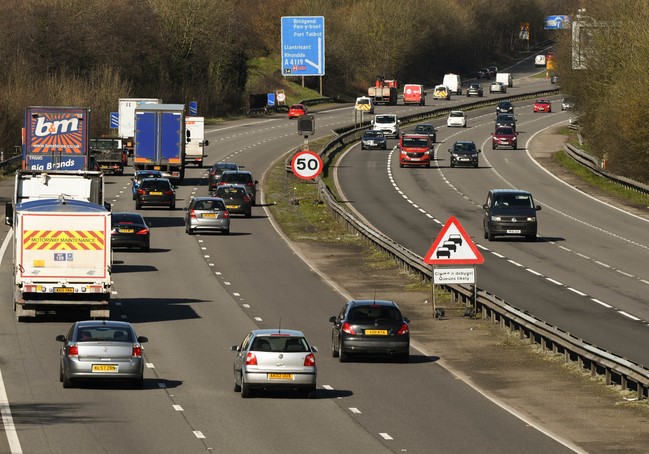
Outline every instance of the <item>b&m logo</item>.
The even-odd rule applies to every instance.
[[[37,153],[44,154],[56,153],[72,155],[80,155],[84,154],[84,141],[86,124],[83,111],[77,110],[60,111],[52,110],[35,110],[31,111],[29,136],[27,141],[29,154]]]
[[[79,131],[79,119],[75,116],[73,118],[49,121],[44,117],[38,117],[34,129],[34,135],[37,137],[45,137],[51,135],[67,134],[71,132],[75,132]]]

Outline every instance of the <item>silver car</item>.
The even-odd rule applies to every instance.
[[[491,82],[489,92],[492,93],[498,92],[499,93],[506,93],[507,89],[507,86],[502,82]]]
[[[185,212],[185,232],[191,236],[197,231],[219,231],[225,234],[229,234],[230,230],[230,215],[223,199],[218,197],[196,197],[191,199],[190,203]]]
[[[133,387],[138,389],[143,387],[144,360],[142,344],[149,341],[145,336],[138,337],[130,323],[120,321],[98,320],[75,322],[66,335],[57,335],[56,340],[64,343],[60,351],[60,379],[65,389],[73,386],[75,381],[79,379],[123,379],[132,381]]]
[[[308,396],[316,389],[317,368],[314,354],[318,348],[309,345],[302,331],[282,329],[261,329],[251,331],[243,340],[240,345],[231,346],[231,350],[237,352],[233,365],[234,377],[234,390],[241,393],[242,398],[250,397],[253,390],[275,389],[296,390],[303,392]]]

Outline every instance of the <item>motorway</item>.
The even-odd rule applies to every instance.
[[[0,452],[51,453],[117,452],[326,453],[335,451],[361,453],[394,452],[510,452],[553,453],[580,451],[530,422],[519,418],[471,388],[437,364],[434,352],[413,350],[410,364],[366,361],[341,364],[330,356],[330,316],[336,313],[346,299],[294,252],[275,229],[264,207],[258,206],[250,219],[233,218],[231,236],[204,234],[189,237],[183,232],[183,210],[142,209],[145,218],[153,224],[151,253],[117,251],[114,256],[114,291],[110,317],[133,322],[139,335],[147,336],[145,390],[132,390],[121,384],[92,384],[64,390],[58,380],[58,334],[63,334],[80,314],[49,315],[31,323],[17,323],[9,303],[0,308],[0,369],[9,405],[1,401],[6,438],[0,440]],[[545,192],[530,178],[541,178],[523,151],[483,152],[481,169],[446,169],[439,154],[439,169],[398,169],[391,160],[395,182],[408,198],[440,220],[454,213],[474,237],[479,237],[479,208],[488,185],[496,183],[496,170],[505,177],[530,183],[541,205],[541,241],[531,244],[505,241],[490,246],[510,258],[593,294],[599,293],[597,280],[613,273],[593,262],[598,259],[626,269],[634,264],[615,255],[597,256],[598,246],[577,238],[571,254],[560,247],[573,233],[560,230],[562,213],[586,216],[585,200],[571,203],[553,198],[562,188],[546,179]],[[231,345],[237,344],[250,329],[273,327],[300,328],[319,349],[318,390],[312,400],[283,392],[244,401],[233,389]],[[440,225],[410,206],[388,179],[386,151],[362,155],[355,150],[345,157],[352,166],[338,177],[345,192],[358,210],[376,226],[415,251],[425,252]],[[286,151],[302,143],[293,123],[282,116],[224,123],[207,132],[209,164],[225,159],[243,164],[261,180],[262,173]],[[563,286],[546,284],[543,278],[487,253],[487,261],[478,274],[480,287],[488,287],[520,307],[521,290],[533,295],[535,312],[544,303],[550,312],[537,314],[548,320],[572,294]],[[114,211],[134,211],[128,175],[108,178],[106,190]],[[206,195],[206,169],[189,168],[185,183],[177,189],[177,206],[185,207],[192,195]],[[598,304],[582,308],[584,329],[599,320],[629,331],[627,320]],[[352,121],[351,108],[317,112],[317,137]],[[493,114],[470,113],[470,129],[456,132],[440,128],[439,137],[448,141],[451,134],[485,137]],[[523,114],[518,118],[521,130],[535,131],[562,118],[555,113],[527,123]],[[11,250],[5,250],[0,268],[5,298],[10,301]],[[591,253],[591,264],[571,265],[565,256]],[[6,201],[11,195],[12,180],[0,182],[0,196]],[[398,106],[384,109],[406,115],[422,108]],[[631,227],[616,225],[617,237],[634,237]],[[375,179],[359,191],[354,179]],[[528,86],[548,86],[548,81],[531,79]],[[7,227],[1,228],[5,242],[11,237]],[[465,178],[472,171],[480,172],[480,178]],[[597,241],[604,241],[606,232],[598,232]],[[565,306],[567,315],[577,309]],[[458,96],[449,103],[464,102]],[[9,424],[8,409],[15,427]]]

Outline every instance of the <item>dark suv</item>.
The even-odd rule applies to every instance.
[[[500,127],[507,126],[512,128],[516,131],[516,119],[513,113],[500,113],[496,115],[495,126],[496,129]]]
[[[471,166],[477,168],[479,164],[478,154],[482,152],[477,148],[475,142],[471,141],[456,141],[451,149],[448,150],[451,156],[450,161],[450,167],[461,166]]]
[[[514,113],[514,105],[509,101],[502,101],[497,104],[496,109],[496,114],[503,113]]]
[[[168,206],[171,210],[175,210],[175,190],[168,178],[144,178],[141,182],[136,192],[136,209],[139,209],[146,205],[161,206]]]
[[[239,170],[240,171],[224,171],[222,174],[218,184],[220,185],[233,184],[239,184],[245,186],[253,206],[256,205],[256,186],[259,182],[254,179],[251,172]]]
[[[537,234],[537,222],[536,211],[541,210],[541,205],[535,205],[532,195],[528,191],[512,189],[491,189],[488,194],[486,202],[483,206],[484,212],[483,226],[485,239],[492,241],[495,236],[522,236],[529,241],[535,241]]]

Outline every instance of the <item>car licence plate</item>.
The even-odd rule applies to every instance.
[[[134,229],[120,229],[120,233],[134,233]]]
[[[268,373],[266,377],[270,380],[293,380],[294,378],[294,374],[278,373]]]
[[[55,288],[55,293],[74,293],[74,288],[70,287],[58,287],[60,288]]]
[[[118,365],[116,364],[93,364],[92,367],[92,372],[103,373],[118,372]]]
[[[387,335],[389,331],[385,330],[379,330],[373,329],[369,329],[364,331],[365,335]]]
[[[507,234],[520,234],[521,232],[521,230],[507,230]]]
[[[203,216],[201,217],[206,218],[215,218],[218,216],[214,213],[205,213],[201,215]]]
[[[234,209],[238,208],[238,205],[226,205],[226,208],[229,209]]]
[[[157,191],[155,192],[151,192],[148,194],[153,195],[162,195],[162,192],[157,192]]]

